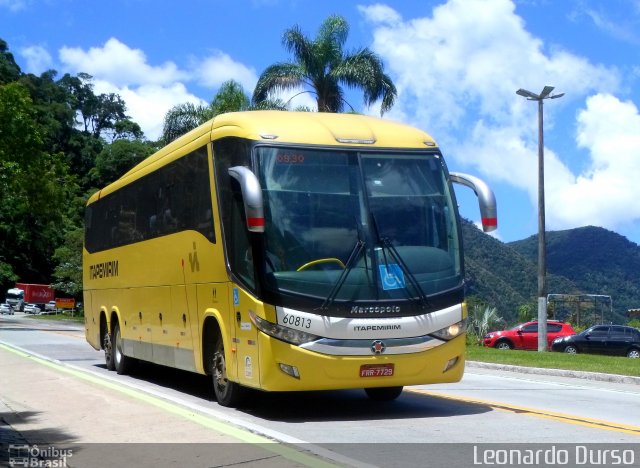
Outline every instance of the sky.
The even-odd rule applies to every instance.
[[[23,72],[38,74],[50,69],[74,75],[83,72],[93,76],[96,93],[117,92],[126,102],[128,115],[139,124],[149,139],[158,139],[166,111],[180,102],[209,103],[222,83],[233,78],[250,94],[265,67],[292,59],[281,42],[283,31],[296,25],[312,39],[322,21],[333,13],[345,17],[351,27],[345,49],[369,48],[380,56],[398,91],[397,102],[383,117],[419,127],[436,138],[450,170],[479,176],[493,188],[498,202],[498,238],[505,242],[526,238],[538,232],[538,104],[515,94],[520,87],[538,94],[548,85],[562,98],[543,100],[546,220],[547,231],[595,225],[617,232],[640,244],[640,0],[320,0],[112,0],[104,3],[79,0],[0,0],[0,38],[5,40]],[[456,185],[461,215],[476,222],[481,217],[472,191]],[[349,91],[346,98],[356,111],[379,116],[380,105],[365,107],[361,94]],[[309,93],[293,98],[291,104],[315,105]]]

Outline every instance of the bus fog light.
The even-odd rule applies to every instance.
[[[458,356],[447,361],[443,370],[443,373],[446,372],[456,365],[455,364],[458,362]]]
[[[300,375],[298,370],[297,367],[282,363],[279,363],[279,366],[282,371],[286,374],[291,376],[297,379],[300,379]]]

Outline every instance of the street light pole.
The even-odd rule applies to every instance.
[[[554,88],[551,86],[545,86],[539,95],[521,88],[515,93],[538,103],[538,351],[543,352],[547,350],[547,309],[546,286],[546,264],[545,211],[544,166],[544,143],[543,120],[543,99],[554,99],[562,97],[564,93],[554,95],[550,95]]]

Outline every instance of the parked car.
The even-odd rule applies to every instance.
[[[29,303],[24,305],[24,313],[35,314],[39,314],[41,311],[39,305]]]
[[[538,350],[538,321],[531,321],[517,326],[509,330],[491,332],[486,335],[483,340],[484,346],[493,347],[499,349],[513,349]],[[556,338],[576,334],[570,324],[564,322],[548,320],[547,325],[547,339],[549,347]]]
[[[56,302],[57,301],[53,300],[46,303],[44,309],[45,309],[45,313],[55,313],[56,311]]]
[[[629,326],[611,325],[596,325],[576,335],[567,337],[561,337],[554,340],[551,349],[555,351],[565,352],[570,354],[585,353],[613,355],[626,356],[632,358],[640,358],[640,330]]]
[[[0,314],[14,315],[14,311],[10,304],[6,303],[2,303],[1,305],[0,303]]]

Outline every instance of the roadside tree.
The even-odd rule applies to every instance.
[[[282,41],[287,50],[293,54],[293,61],[271,65],[260,76],[253,94],[253,103],[257,104],[280,92],[301,90],[314,94],[317,102],[317,110],[321,112],[343,112],[345,101],[343,87],[359,89],[363,91],[365,104],[370,106],[381,99],[381,114],[390,110],[394,103],[397,93],[395,86],[389,76],[384,73],[383,63],[379,56],[366,47],[352,52],[344,52],[344,46],[350,29],[347,22],[342,16],[331,16],[323,21],[316,39],[311,39],[304,35],[297,25],[285,31]]]

